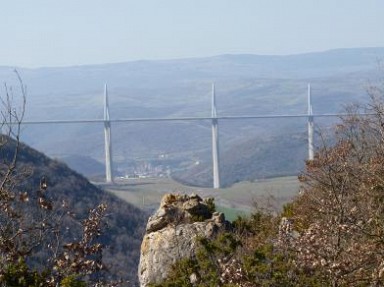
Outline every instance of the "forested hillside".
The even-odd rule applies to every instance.
[[[137,280],[137,267],[141,240],[147,216],[143,211],[92,185],[86,178],[71,170],[65,164],[52,159],[22,143],[17,148],[17,142],[2,135],[0,151],[2,164],[1,168],[2,184],[0,201],[1,215],[2,240],[7,237],[6,222],[16,222],[8,227],[11,235],[15,226],[28,226],[24,240],[16,231],[14,237],[16,242],[23,240],[21,245],[13,245],[17,254],[23,250],[23,244],[32,245],[31,250],[24,255],[26,262],[32,269],[43,270],[48,267],[53,268],[50,264],[58,264],[60,257],[55,259],[56,254],[62,252],[65,245],[71,250],[69,243],[79,241],[80,247],[86,233],[82,234],[82,225],[93,222],[88,220],[88,214],[92,209],[96,214],[103,215],[99,231],[93,231],[95,238],[90,244],[100,243],[103,248],[102,257],[107,269],[106,278],[129,280],[133,285]],[[0,253],[4,256],[8,256],[8,250],[5,246],[0,244]],[[36,238],[36,224],[43,226],[41,230],[41,236]],[[7,213],[10,209],[5,206],[13,206],[16,217]],[[93,260],[98,257],[91,252],[88,259]],[[54,240],[50,235],[55,226]],[[16,153],[16,166],[12,165]],[[56,246],[57,250],[53,253],[52,246]],[[81,251],[73,249],[74,255]],[[71,257],[64,257],[69,260],[76,260]],[[85,228],[97,228],[91,225]]]

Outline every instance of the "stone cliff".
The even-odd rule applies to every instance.
[[[145,287],[152,283],[160,283],[166,278],[171,267],[175,263],[180,259],[193,256],[196,248],[196,238],[200,237],[213,238],[220,230],[229,228],[230,224],[225,219],[223,213],[214,212],[214,207],[212,199],[203,199],[194,194],[191,195],[167,194],[163,198],[157,211],[148,220],[146,231],[141,247],[140,262],[138,272],[141,287]]]

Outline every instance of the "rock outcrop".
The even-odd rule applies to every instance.
[[[200,237],[213,238],[220,230],[229,228],[230,224],[225,219],[223,213],[213,212],[212,208],[213,204],[211,199],[202,200],[198,195],[193,194],[191,195],[168,194],[163,197],[158,210],[149,218],[141,247],[140,261],[138,273],[141,287],[147,286],[151,283],[160,283],[166,278],[171,267],[174,263],[183,258],[187,258],[192,257],[196,249],[196,238]]]

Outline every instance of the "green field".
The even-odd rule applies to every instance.
[[[280,210],[283,204],[291,200],[297,193],[299,189],[299,183],[296,177],[283,177],[259,180],[252,182],[240,182],[228,188],[217,189],[186,186],[169,179],[134,179],[120,180],[112,185],[98,185],[126,201],[131,203],[145,210],[152,211],[158,208],[162,196],[167,193],[173,193],[188,194],[195,193],[203,197],[214,197],[218,211],[224,212],[228,220],[232,220],[239,215],[245,215],[250,213],[255,207],[272,209],[277,211]]]

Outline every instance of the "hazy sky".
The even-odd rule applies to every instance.
[[[163,59],[207,56],[230,53],[275,54],[289,54],[349,47],[371,47],[384,46],[384,0],[135,0],[0,0],[0,65],[31,67],[48,66],[60,66],[117,62],[145,59]]]

